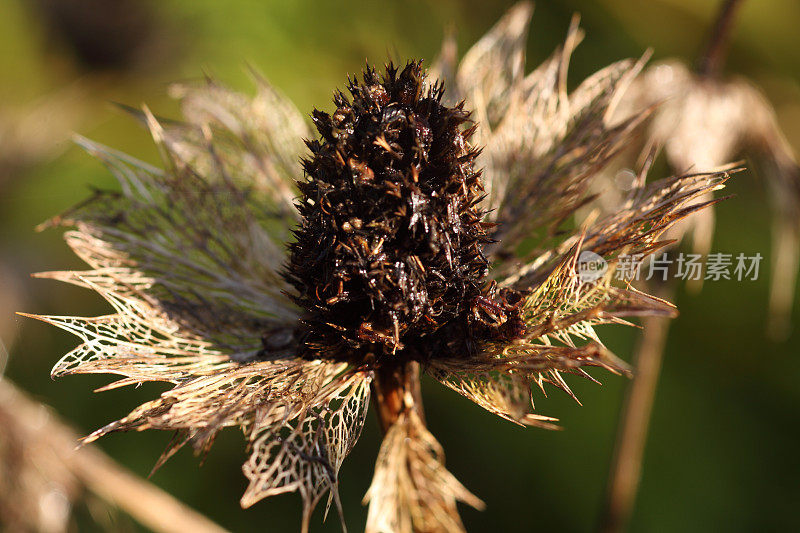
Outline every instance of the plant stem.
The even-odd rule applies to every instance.
[[[726,58],[731,34],[737,11],[744,0],[722,0],[717,17],[704,49],[697,62],[696,69],[697,74],[705,77],[714,78],[719,76]]]
[[[649,317],[643,320],[644,329],[636,353],[634,377],[629,386],[620,419],[605,499],[604,511],[599,530],[604,533],[618,533],[626,530],[633,509],[640,478],[642,462],[655,393],[662,363],[670,319],[659,317]]]
[[[395,365],[383,366],[376,371],[376,376],[372,383],[372,393],[382,431],[384,435],[394,423],[402,412],[413,408],[424,423],[424,414],[421,396],[420,377],[420,368],[417,362],[412,361]]]
[[[649,316],[642,321],[644,329],[635,353],[635,375],[628,389],[620,417],[599,530],[604,533],[619,533],[626,530],[632,513],[641,476],[642,464],[654,399],[663,359],[669,325],[669,319]],[[698,75],[711,78],[717,77],[721,72],[727,53],[734,21],[743,0],[723,0],[703,52],[699,58],[695,69]],[[662,284],[651,292],[656,296],[667,299],[674,292],[669,285]]]

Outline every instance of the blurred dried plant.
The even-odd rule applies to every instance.
[[[26,532],[57,533],[76,530],[75,511],[82,509],[105,531],[125,531],[124,522],[115,517],[121,509],[154,532],[175,533],[189,531],[208,533],[220,533],[224,530],[152,485],[123,469],[97,449],[75,450],[76,434],[57,419],[50,409],[28,397],[9,381],[0,376],[0,514],[0,523],[7,532]]]
[[[84,83],[74,83],[68,87],[48,94],[28,105],[19,107],[0,106],[0,188],[4,189],[12,185],[14,180],[20,180],[33,165],[39,164],[56,156],[67,146],[70,132],[75,127],[85,123],[90,111],[86,103],[87,89]]]
[[[747,156],[761,172],[771,191],[775,206],[773,248],[774,255],[768,333],[776,340],[788,336],[798,268],[798,246],[800,242],[800,168],[790,146],[779,128],[774,110],[760,90],[751,82],[742,78],[723,79],[722,69],[737,11],[741,6],[742,0],[723,0],[704,49],[693,70],[677,59],[653,64],[632,82],[617,111],[619,121],[632,114],[654,110],[647,123],[648,134],[640,144],[631,147],[630,153],[635,154],[646,144],[663,150],[670,166],[676,173],[695,168],[715,168],[737,157]],[[602,531],[615,532],[624,531],[632,512],[640,476],[651,411],[669,329],[668,321],[648,317],[644,322],[645,329],[634,354],[635,377],[630,385],[621,414],[600,527]],[[706,209],[690,222],[677,225],[668,236],[676,241],[676,247],[689,236],[696,253],[709,253],[714,231],[713,209]],[[675,282],[655,280],[643,284],[646,290],[669,300],[674,294]],[[604,186],[613,190],[608,174]]]
[[[798,245],[800,241],[800,168],[792,150],[778,126],[774,109],[757,87],[744,78],[721,79],[718,73],[697,73],[677,61],[667,61],[652,66],[631,86],[630,97],[635,106],[648,107],[660,102],[649,126],[651,141],[663,146],[670,166],[678,171],[693,168],[713,168],[737,157],[746,156],[751,159],[769,187],[775,208],[773,248],[775,254],[770,301],[769,331],[774,338],[785,338],[789,333],[791,308],[794,298],[795,279],[798,271]],[[704,236],[694,238],[704,243],[700,251],[708,251],[713,223]]]
[[[666,244],[660,236],[675,223],[708,204],[700,198],[722,187],[728,172],[694,173],[644,185],[646,164],[627,198],[607,217],[575,225],[573,214],[591,199],[587,189],[600,170],[626,144],[645,115],[638,114],[612,127],[608,120],[620,93],[640,69],[642,61],[625,60],[594,74],[570,94],[566,88],[567,63],[582,34],[574,22],[563,47],[533,73],[525,74],[524,45],[532,6],[517,5],[456,64],[451,42],[435,70],[447,83],[449,94],[414,61],[399,69],[389,64],[381,74],[371,67],[348,82],[349,95],[336,91],[333,114],[314,111],[315,136],[292,103],[259,77],[254,98],[237,94],[212,81],[171,89],[183,107],[183,122],[158,120],[146,109],[140,114],[162,152],[163,170],[82,138],[77,142],[107,165],[120,182],[121,191],[102,191],[49,224],[72,226],[65,239],[91,269],[39,275],[95,290],[113,306],[114,314],[98,317],[32,316],[76,334],[83,343],[57,363],[52,374],[109,373],[123,376],[105,389],[160,380],[173,388],[84,439],[86,443],[110,432],[156,428],[176,432],[158,465],[186,443],[204,453],[222,428],[240,426],[249,441],[251,454],[243,469],[250,483],[240,503],[245,507],[271,495],[297,491],[303,499],[303,531],[323,496],[340,511],[337,472],[359,437],[371,397],[385,433],[369,493],[368,532],[462,531],[456,502],[483,505],[445,469],[442,449],[425,427],[419,391],[420,370],[492,412],[517,424],[553,428],[555,419],[534,413],[531,388],[550,384],[571,394],[564,374],[590,375],[583,368],[595,366],[623,374],[628,367],[605,348],[593,328],[601,324],[626,324],[628,316],[672,316],[675,308],[614,278],[620,254],[648,254]],[[588,282],[578,274],[578,256],[584,250],[601,255],[610,267],[601,278]]]
[[[741,0],[724,0],[703,52],[694,69],[679,60],[667,60],[650,66],[631,85],[620,106],[620,118],[647,109],[656,109],[649,120],[647,142],[663,148],[670,167],[677,173],[696,168],[715,168],[737,158],[747,157],[768,185],[774,205],[773,266],[768,331],[774,339],[783,339],[788,335],[796,278],[799,268],[798,247],[800,243],[800,171],[795,154],[778,126],[775,110],[759,88],[744,77],[723,77],[723,69],[727,46]],[[697,252],[708,252],[713,234],[713,210],[704,210],[705,223],[699,230],[695,224],[692,237]]]
[[[0,311],[6,318],[0,321],[0,378],[2,378],[7,363],[8,353],[14,343],[17,332],[17,326],[14,319],[13,310],[19,309],[24,300],[22,292],[19,288],[18,278],[0,261]]]

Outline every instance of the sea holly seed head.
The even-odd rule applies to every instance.
[[[462,103],[450,108],[442,104],[443,85],[428,82],[420,61],[415,61],[400,70],[389,64],[381,76],[368,66],[361,77],[349,81],[350,98],[338,91],[334,97],[335,111],[331,115],[315,109],[313,117],[320,139],[307,142],[312,154],[304,162],[305,178],[297,183],[302,195],[298,205],[302,219],[284,276],[297,290],[296,302],[305,309],[303,340],[309,356],[355,360],[393,356],[425,360],[436,350],[468,349],[468,338],[478,332],[474,324],[504,322],[506,305],[492,298],[494,290],[485,286],[489,266],[481,247],[489,241],[482,219],[484,214],[478,205],[483,195],[481,172],[473,165],[478,152],[468,141],[475,129]]]
[[[90,269],[40,274],[96,291],[112,305],[115,313],[98,317],[35,316],[79,336],[84,342],[57,362],[52,375],[105,372],[122,377],[105,388],[149,382],[171,383],[173,387],[88,436],[85,443],[112,432],[152,428],[176,432],[159,465],[185,444],[206,453],[221,429],[239,425],[247,437],[251,454],[242,469],[249,482],[241,503],[245,508],[269,496],[295,491],[303,498],[303,532],[325,494],[342,516],[337,473],[360,436],[372,398],[385,433],[368,496],[367,533],[427,531],[464,532],[456,503],[483,506],[445,467],[442,447],[425,427],[420,390],[420,371],[490,412],[517,424],[551,428],[555,419],[533,412],[532,389],[550,384],[572,395],[563,374],[587,375],[586,366],[623,372],[628,368],[600,343],[594,326],[625,322],[633,315],[673,316],[672,305],[613,281],[622,255],[641,258],[666,244],[661,235],[685,216],[710,204],[705,197],[722,186],[729,172],[695,173],[646,184],[647,161],[627,200],[592,222],[574,216],[592,200],[600,169],[629,142],[644,113],[610,124],[614,101],[643,64],[632,60],[614,63],[569,92],[565,68],[582,32],[574,23],[563,46],[537,70],[524,74],[525,37],[532,7],[524,2],[511,10],[458,64],[451,63],[447,97],[464,98],[490,127],[478,130],[464,106],[443,98],[443,85],[429,82],[419,62],[366,71],[335,96],[333,113],[313,112],[317,135],[288,100],[261,78],[254,99],[235,93],[214,81],[172,88],[182,105],[184,121],[159,121],[146,109],[137,115],[149,127],[164,159],[163,171],[83,138],[78,141],[112,170],[121,184],[119,192],[100,192],[51,223],[73,227],[66,240]],[[284,247],[287,230],[294,227],[296,239]],[[580,229],[564,233],[567,220]]]

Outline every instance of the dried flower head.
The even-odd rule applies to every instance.
[[[307,357],[350,361],[356,365],[372,362],[422,360],[474,351],[471,340],[480,334],[479,323],[498,330],[513,312],[513,305],[487,293],[486,277],[490,266],[481,249],[489,242],[480,205],[483,184],[473,162],[478,151],[467,143],[475,128],[463,129],[470,116],[461,104],[451,108],[442,104],[443,86],[428,83],[421,62],[411,62],[400,71],[390,64],[381,77],[368,67],[361,82],[354,80],[348,86],[353,101],[337,92],[333,116],[316,110],[313,117],[321,138],[307,143],[313,155],[304,161],[305,180],[298,183],[302,195],[298,205],[302,220],[292,244],[285,276],[295,288],[295,300],[305,311],[300,335]]]
[[[183,105],[184,122],[159,121],[146,110],[141,114],[163,154],[163,171],[81,138],[79,143],[107,164],[121,182],[120,192],[103,192],[55,221],[76,227],[65,238],[91,270],[43,274],[98,291],[115,309],[106,317],[38,317],[78,335],[84,343],[57,363],[52,374],[111,373],[123,376],[109,388],[155,380],[171,383],[173,388],[85,438],[87,442],[113,431],[163,429],[177,432],[161,461],[186,443],[203,452],[225,426],[239,426],[246,434],[252,452],[243,469],[250,482],[242,501],[244,507],[273,494],[298,491],[304,502],[303,529],[323,495],[342,512],[336,488],[339,468],[359,437],[372,396],[385,434],[371,488],[367,532],[463,531],[455,503],[482,504],[445,469],[442,449],[425,427],[419,392],[420,370],[492,412],[521,425],[553,427],[554,419],[534,413],[531,387],[551,384],[572,394],[562,375],[596,366],[623,373],[627,367],[601,344],[593,327],[642,314],[672,315],[674,307],[613,280],[619,254],[648,253],[662,246],[659,236],[678,220],[703,206],[698,197],[722,186],[726,173],[694,174],[638,186],[610,217],[575,228],[571,215],[587,201],[587,184],[632,134],[639,115],[611,128],[606,120],[618,93],[640,67],[640,61],[623,61],[595,74],[570,95],[565,89],[566,63],[580,36],[574,24],[564,47],[533,73],[524,74],[524,41],[531,10],[525,3],[515,8],[454,67],[453,93],[467,103],[454,103],[417,61],[379,71],[370,67],[334,96],[334,113],[313,112],[314,136],[292,104],[259,78],[256,97],[241,96],[213,83],[172,89]],[[576,264],[580,251],[592,251],[608,261],[609,271],[592,282],[580,278]]]
[[[763,92],[750,80],[741,76],[724,75],[723,69],[736,18],[744,2],[740,0],[720,0],[718,13],[706,39],[706,45],[692,68],[680,59],[669,59],[650,66],[633,81],[618,105],[615,115],[620,120],[649,109],[653,110],[647,121],[647,135],[631,146],[629,152],[635,159],[645,143],[663,151],[666,161],[676,173],[695,168],[716,168],[736,158],[746,157],[767,183],[774,208],[772,279],[768,332],[775,338],[785,338],[790,331],[794,289],[800,261],[800,168],[796,155],[780,128],[775,110]],[[696,253],[708,253],[713,237],[715,222],[713,209],[707,209],[672,230],[671,235],[678,242],[689,233]],[[613,188],[607,180],[596,180],[607,188]]]
[[[632,83],[622,106],[629,112],[656,106],[656,110],[648,122],[648,141],[663,148],[669,165],[678,171],[694,168],[714,168],[738,157],[747,156],[762,173],[769,188],[775,209],[774,238],[775,259],[773,265],[769,329],[774,336],[783,337],[788,334],[795,282],[800,256],[800,167],[791,147],[779,127],[774,109],[759,89],[751,82],[743,78],[727,79],[715,74],[694,72],[681,62],[674,60],[653,65]],[[714,225],[713,210],[706,210],[702,215],[702,223],[693,227],[693,238],[697,252],[706,253],[711,243]]]

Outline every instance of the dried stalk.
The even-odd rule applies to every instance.
[[[371,384],[373,400],[383,434],[385,435],[403,412],[413,409],[417,414],[423,424],[425,420],[421,393],[420,374],[420,367],[419,363],[413,361],[403,364],[399,364],[394,368],[384,368],[379,371]]]
[[[643,331],[636,349],[634,366],[635,377],[629,385],[620,419],[605,499],[604,511],[599,529],[602,533],[613,533],[625,531],[631,516],[641,475],[642,462],[657,384],[662,364],[669,325],[669,319],[654,316],[642,319]],[[655,295],[664,298],[674,291],[665,288]]]
[[[742,0],[724,0],[721,5],[717,16],[716,21],[705,48],[697,63],[696,72],[700,75],[712,78],[718,76],[724,64],[728,49],[731,33],[738,9],[740,8],[743,2]]]
[[[625,532],[632,513],[640,480],[644,453],[654,397],[663,359],[669,325],[667,320],[654,316],[644,318],[642,322],[644,329],[635,353],[635,376],[628,389],[620,417],[616,442],[611,463],[603,510],[598,529],[605,533]],[[696,65],[696,74],[711,78],[718,76],[724,63],[736,14],[743,0],[723,0],[706,45]],[[675,291],[668,285],[663,285],[653,294],[669,300]]]
[[[75,448],[79,438],[42,405],[29,398],[7,379],[0,379],[0,418],[4,432],[13,433],[28,443],[25,447],[28,452],[46,447],[48,455],[56,457],[79,483],[106,502],[124,511],[144,526],[158,533],[223,533],[224,529],[169,495],[120,466],[96,447]],[[37,468],[51,463],[37,461]]]

